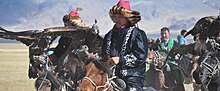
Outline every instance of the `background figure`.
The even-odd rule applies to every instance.
[[[95,22],[92,27],[92,28],[94,32],[94,33],[99,34],[99,28],[97,24],[97,20],[95,18]]]
[[[161,33],[161,38],[158,38],[157,41],[159,44],[159,45],[154,47],[153,50],[157,50],[162,51],[167,53],[175,46],[176,47],[180,46],[179,45],[174,39],[170,37],[170,31],[167,27],[163,27],[161,30],[160,35]]]
[[[58,59],[65,54],[65,53],[68,49],[71,44],[72,40],[72,38],[68,37],[61,37],[58,42],[58,45],[55,47],[54,52],[53,59],[52,59],[55,64],[56,64]],[[79,16],[79,15],[77,11],[74,10],[72,11],[67,15],[66,14],[63,18],[63,22],[65,27],[75,26],[80,27],[84,27],[85,25],[82,20]]]
[[[184,80],[184,76],[181,70],[176,68],[177,64],[178,65],[177,61],[180,57],[179,56],[181,55],[177,55],[175,54],[173,55],[169,55],[168,60],[169,60],[168,65],[169,65],[171,69],[169,70],[168,71],[165,67],[164,70],[165,79],[165,84],[167,87],[171,87],[177,85],[177,87],[176,87],[171,91],[185,91],[184,85],[183,84]],[[160,41],[159,45],[154,48],[153,50],[156,50],[167,53],[168,54],[173,47],[177,47],[178,49],[179,45],[174,39],[170,37],[170,32],[169,28],[165,27],[164,26],[161,30],[161,38],[157,39],[157,41]]]
[[[215,38],[215,40],[219,45],[220,43],[220,31]]]
[[[112,20],[115,24],[111,30],[105,35],[102,50],[102,57],[105,59],[110,59],[109,62],[110,63],[114,65],[116,65],[116,70],[115,75],[120,78],[124,80],[126,84],[126,89],[125,87],[124,91],[143,91],[144,81],[146,76],[145,72],[146,70],[145,59],[146,61],[148,51],[147,50],[148,43],[147,42],[147,37],[144,31],[135,26],[135,24],[141,20],[141,17],[139,12],[130,10],[130,4],[128,0],[120,0],[118,4],[112,7],[109,12],[110,16]]]
[[[177,36],[178,43],[181,45],[185,45],[189,43],[188,42],[185,37],[184,37],[187,32],[186,30],[182,30],[180,35]]]

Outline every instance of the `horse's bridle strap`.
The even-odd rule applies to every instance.
[[[101,91],[108,91],[106,90],[110,87],[110,83],[108,79],[108,74],[107,76],[107,81],[104,85],[100,86],[97,86],[93,80],[92,80],[88,77],[84,77],[83,79],[87,80],[92,83],[92,84],[95,88],[95,91],[96,91],[100,88],[105,88],[105,89]]]

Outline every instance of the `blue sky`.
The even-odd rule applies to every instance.
[[[94,19],[97,19],[101,32],[101,34],[105,34],[109,30],[111,29],[113,24],[108,14],[109,9],[119,1],[117,0],[2,0],[0,3],[0,26],[10,30],[19,31],[33,29],[40,29],[57,26],[63,26],[62,22],[62,18],[64,14],[68,14],[72,10],[79,6],[83,8],[83,11],[80,11],[79,13],[81,17],[88,27],[93,24]],[[132,10],[136,10],[140,12],[142,16],[142,20],[138,23],[140,28],[144,30],[149,34],[157,34],[162,27],[169,27],[173,33],[179,33],[182,28],[187,30],[191,29],[198,19],[205,16],[215,15],[217,16],[220,11],[220,0],[130,0],[132,8]]]

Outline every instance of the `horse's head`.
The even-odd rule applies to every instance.
[[[156,57],[154,51],[151,51],[149,48],[148,51],[147,62],[152,63],[155,57]]]
[[[147,60],[146,59],[147,63],[153,64],[152,65],[155,67],[161,68],[162,66],[163,64],[164,66],[164,62],[166,58],[167,54],[164,52],[155,51],[148,49],[148,53]]]
[[[151,52],[152,49],[160,44],[160,40],[152,39],[149,38],[148,41],[148,47],[150,50]]]
[[[101,61],[97,61],[95,60],[91,62],[85,66],[85,70],[86,74],[85,76],[79,84],[78,88],[76,88],[80,91],[103,91],[104,89],[108,89],[110,87],[110,83],[108,79],[108,75],[111,71],[110,70],[110,66],[108,66],[105,62]]]
[[[38,91],[51,91],[51,83],[48,79],[44,79],[44,78],[45,77],[42,76],[38,77],[35,81],[35,89]]]
[[[63,86],[61,85],[65,84],[60,81],[61,80],[56,79],[56,78],[53,74],[52,72],[48,71],[46,72],[45,72],[38,77],[35,81],[35,87],[36,91],[60,91],[60,89],[63,89]]]
[[[204,86],[209,87],[207,86],[211,83],[215,83],[213,82],[217,81],[215,80],[219,78],[219,56],[218,58],[219,53],[210,52],[206,54],[202,56],[201,56],[199,60],[201,61],[201,65],[200,63],[201,66],[200,66],[202,70],[201,71],[200,77],[201,81]]]

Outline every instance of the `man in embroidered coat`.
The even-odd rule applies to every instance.
[[[110,9],[109,13],[112,20],[115,24],[112,30],[111,30],[105,35],[102,50],[102,56],[106,59],[110,59],[109,63],[116,65],[116,76],[117,76],[125,81],[126,85],[126,87],[125,91],[143,91],[144,81],[146,76],[145,74],[146,66],[145,64],[147,56],[148,51],[147,50],[148,43],[147,42],[147,37],[144,31],[135,26],[135,24],[141,20],[141,17],[139,12],[130,10],[130,4],[128,0],[120,0],[117,5],[113,6],[112,9]]]

